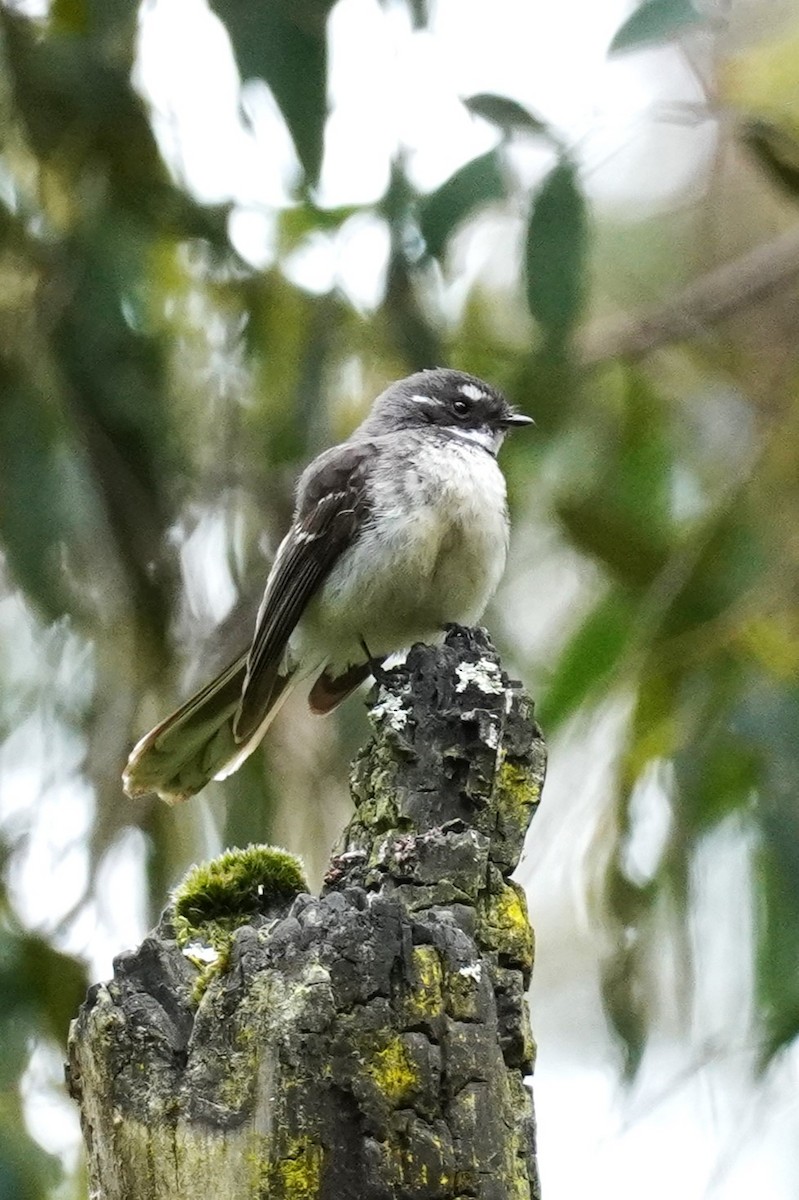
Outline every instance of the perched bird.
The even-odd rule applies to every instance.
[[[294,517],[271,568],[250,648],[141,740],[132,751],[122,779],[130,796],[156,792],[170,804],[191,796],[211,781],[230,775],[257,746],[288,692],[303,679],[313,678],[308,701],[313,713],[327,714],[371,674],[377,662],[414,642],[435,639],[448,623],[472,624],[480,618],[504,571],[508,537],[506,487],[495,457],[509,428],[532,424],[532,419],[513,410],[498,391],[476,377],[449,368],[422,371],[389,386],[376,400],[370,414],[347,440],[317,456],[299,478]]]

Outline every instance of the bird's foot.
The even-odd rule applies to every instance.
[[[388,677],[388,672],[384,671],[383,666],[387,656],[376,656],[372,654],[365,640],[361,637],[360,644],[368,661],[372,675],[378,684],[383,684],[387,683]]]

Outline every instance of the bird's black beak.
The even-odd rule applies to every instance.
[[[533,418],[524,414],[515,412],[510,412],[502,418],[501,423],[502,427],[507,428],[519,428],[531,425],[535,425]]]

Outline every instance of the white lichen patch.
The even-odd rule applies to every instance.
[[[400,696],[392,693],[383,693],[383,697],[372,710],[372,714],[376,719],[385,721],[396,732],[402,731],[407,725],[409,714]]]
[[[215,964],[220,957],[219,952],[215,948],[200,941],[192,941],[182,948],[182,953],[186,957],[195,965],[200,968]]]
[[[459,968],[458,974],[465,977],[470,978],[479,983],[482,975],[482,963],[478,961]]]
[[[499,726],[496,722],[492,722],[485,731],[483,736],[485,744],[491,749],[497,749],[499,744],[499,735],[500,733]]]
[[[502,682],[500,669],[497,663],[488,659],[482,659],[475,663],[464,662],[455,667],[457,677],[456,692],[463,693],[470,685],[474,685],[485,694],[502,694],[505,690]]]
[[[305,973],[305,984],[310,987],[317,987],[321,985],[329,985],[331,977],[329,971],[321,964],[310,964]]]
[[[374,861],[380,865],[385,865],[388,861],[392,844],[389,838],[385,838],[376,846],[374,854]]]

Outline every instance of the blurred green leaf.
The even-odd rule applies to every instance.
[[[428,253],[435,258],[441,258],[449,239],[463,222],[486,204],[503,199],[506,194],[506,185],[499,151],[495,149],[472,160],[459,169],[437,189],[420,202],[418,214],[419,225]]]
[[[581,313],[586,285],[586,261],[588,238],[588,227],[585,201],[579,185],[575,164],[563,158],[546,178],[534,198],[527,234],[526,253],[526,283],[528,308],[550,341],[562,342],[575,325]]]
[[[61,550],[68,540],[73,527],[72,498],[65,466],[67,450],[57,412],[22,373],[21,369],[0,360],[0,388],[2,392],[0,415],[0,532],[11,571],[16,581],[48,617],[60,617],[67,607],[67,595],[61,560]]]
[[[609,424],[598,429],[596,456],[596,476],[586,493],[558,504],[558,514],[574,542],[604,564],[621,583],[638,590],[649,587],[666,564],[677,540],[671,516],[673,443],[665,404],[655,389],[637,369],[626,367],[616,370],[614,381],[619,383],[607,416]]]
[[[247,280],[244,291],[250,317],[246,332],[247,344],[252,366],[261,382],[259,388],[260,404],[244,416],[248,437],[257,439],[263,462],[269,463],[272,471],[281,466],[294,467],[297,462],[309,457],[316,445],[313,439],[324,431],[319,429],[320,411],[320,381],[315,372],[323,372],[328,350],[336,336],[339,303],[335,297],[313,298],[291,286],[280,272],[275,271]]]
[[[110,192],[116,207],[157,228],[206,237],[218,245],[227,238],[221,211],[199,208],[171,181],[162,160],[143,105],[129,83],[133,57],[134,9],[127,0],[119,0],[131,27],[109,41],[118,52],[106,51],[106,40],[72,33],[59,19],[45,38],[34,23],[9,13],[0,6],[0,20],[8,45],[8,57],[16,104],[34,151],[54,172],[53,181],[65,194],[70,183],[77,188],[82,200],[74,216],[91,224],[95,202],[105,203]],[[62,21],[83,22],[82,6],[66,5]],[[102,27],[105,23],[94,9],[88,27],[97,19]],[[114,10],[109,4],[106,16]]]
[[[27,1133],[21,1113],[15,1128],[9,1120],[6,1129],[0,1131],[0,1196],[5,1200],[42,1200],[57,1183],[59,1175],[57,1160],[46,1153]]]
[[[662,623],[659,636],[668,645],[670,639],[683,637],[699,639],[705,629],[712,633],[712,625],[756,583],[768,566],[768,550],[760,542],[757,529],[749,520],[746,503],[744,499],[711,515],[709,519],[693,530],[683,547],[683,568],[676,575]]]
[[[620,803],[626,819],[628,803],[636,782],[646,768],[656,759],[670,760],[681,744],[678,709],[681,674],[670,664],[662,666],[648,659],[641,665],[635,697],[635,702],[621,764],[621,788]]]
[[[0,980],[4,1001],[2,1017],[20,1022],[31,1030],[43,1026],[49,1036],[65,1049],[69,1023],[76,1013],[85,996],[88,985],[85,967],[73,957],[58,950],[40,935],[6,926],[0,937]],[[20,1061],[24,1060],[27,1051],[24,1034],[17,1047]],[[4,1067],[9,1064],[6,1056]]]
[[[799,139],[787,129],[772,122],[762,119],[744,122],[741,129],[741,140],[758,161],[765,172],[793,197],[799,196]]]
[[[272,90],[291,134],[300,162],[310,184],[317,183],[322,160],[324,128],[327,114],[327,64],[326,21],[335,0],[233,0],[212,0],[211,6],[227,26],[243,80],[262,77]]]
[[[52,0],[48,14],[48,32],[90,36],[99,42],[107,32],[113,34],[113,42],[118,50],[123,41],[119,34],[124,30],[131,39],[138,8],[135,0]]]
[[[557,515],[575,546],[599,560],[622,583],[636,589],[644,589],[650,586],[668,562],[668,548],[661,539],[651,539],[648,532],[633,516],[616,505],[612,494],[600,491],[587,496],[562,502],[557,505]]]
[[[626,593],[617,589],[605,596],[590,613],[559,655],[555,669],[540,705],[544,727],[551,732],[578,708],[600,684],[604,682],[617,664],[630,639],[636,611]]]
[[[82,35],[88,32],[90,16],[89,11],[89,0],[52,0],[49,12],[49,31],[59,34]]]
[[[263,751],[253,755],[245,761],[241,769],[224,781],[223,786],[225,798],[223,845],[243,847],[253,843],[274,841],[273,825],[279,799],[271,769]]]
[[[5,12],[2,16],[4,33],[7,40],[16,100],[34,150],[45,159],[68,146],[63,165],[84,164],[93,157],[103,158],[118,140],[131,134],[131,113],[135,112],[140,123],[146,128],[142,108],[132,93],[127,76],[104,60],[91,38],[54,31],[43,39],[35,24],[19,16]]]
[[[612,497],[613,504],[622,510],[642,528],[650,530],[653,541],[669,540],[671,532],[673,438],[667,415],[667,407],[657,391],[643,373],[630,366],[623,369],[623,382],[620,394],[621,420],[615,444],[610,448],[609,463],[605,484]]]
[[[21,940],[20,968],[21,982],[27,997],[37,1005],[45,1028],[56,1042],[65,1050],[70,1021],[77,1015],[78,1008],[85,998],[88,982],[85,966],[69,955],[57,950],[43,938],[34,934],[26,934]]]
[[[390,258],[387,274],[383,319],[388,343],[394,347],[400,361],[413,370],[426,368],[444,361],[439,332],[424,310],[416,285],[415,274],[401,250],[395,249]]]
[[[764,1066],[784,1047],[799,1036],[799,846],[799,808],[796,803],[799,786],[799,685],[788,683],[776,686],[767,676],[754,679],[741,698],[736,717],[735,734],[759,756],[761,768],[754,816],[759,837],[756,858],[757,885],[756,908],[757,964],[756,989],[763,1020],[764,1036],[761,1062]]]
[[[421,302],[418,283],[422,247],[417,224],[418,193],[407,177],[404,161],[400,157],[392,163],[389,186],[377,210],[387,220],[391,242],[384,303],[377,324],[382,327],[384,343],[394,350],[400,361],[415,370],[443,362],[440,334]]]
[[[671,39],[686,28],[703,20],[702,16],[690,0],[645,0],[616,32],[609,48],[609,54],[615,54]]]
[[[362,211],[358,206],[343,206],[330,209],[320,209],[308,202],[283,209],[278,213],[278,245],[281,254],[287,254],[294,250],[303,239],[312,234],[323,233],[336,233],[350,217]]]
[[[489,93],[479,93],[464,99],[463,103],[471,113],[488,121],[506,132],[515,130],[549,138],[552,136],[549,126],[525,107],[516,101],[507,97]]]
[[[796,953],[799,942],[799,816],[794,802],[791,806],[767,804],[760,816],[759,825],[761,840],[756,862],[758,886],[756,917],[757,949],[757,994],[762,1012],[764,1028],[762,1063],[763,1067],[782,1049],[799,1036],[799,958]]]
[[[713,826],[749,800],[762,779],[761,763],[756,753],[729,730],[719,730],[708,742],[703,739],[686,753],[677,756],[675,763],[678,781],[686,794],[684,808],[691,816],[694,829],[700,831]]]
[[[633,883],[613,863],[606,878],[606,903],[615,920],[616,944],[601,963],[600,982],[603,1009],[623,1056],[623,1075],[629,1081],[635,1077],[646,1049],[649,1025],[646,1002],[640,985],[642,948],[644,944],[642,927],[657,894],[653,885],[639,886]]]
[[[764,780],[762,752],[746,734],[739,719],[741,699],[751,682],[737,660],[725,652],[705,659],[701,666],[693,665],[682,672],[677,719],[680,725],[673,762],[676,783],[675,800],[684,836],[691,841],[749,803]]]
[[[140,616],[160,639],[167,625],[173,580],[153,571],[172,512],[167,486],[181,463],[180,442],[170,422],[162,387],[163,356],[158,338],[149,330],[140,292],[149,244],[144,230],[117,217],[116,222],[100,223],[63,246],[55,267],[61,303],[50,315],[52,327],[51,340],[69,390],[73,419],[84,441],[93,476],[120,559],[127,572]]]

